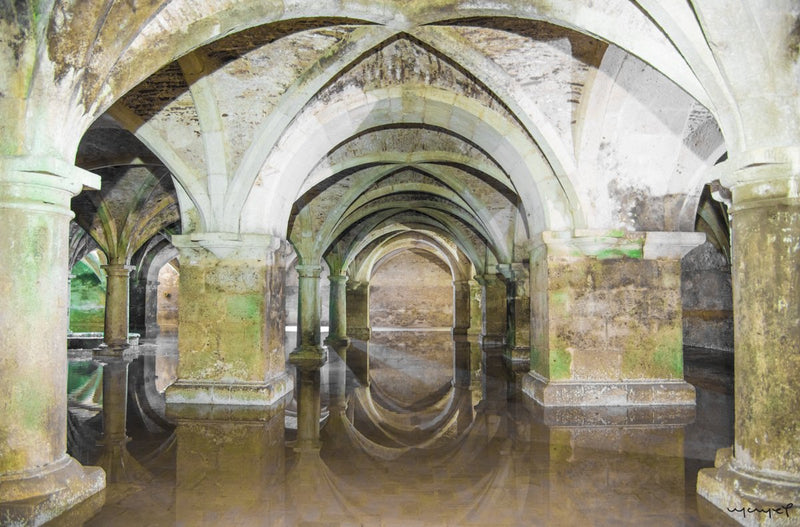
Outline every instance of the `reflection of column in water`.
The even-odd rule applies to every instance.
[[[297,439],[294,445],[295,450],[301,451],[306,450],[318,450],[320,446],[319,438],[320,430],[320,387],[321,381],[320,370],[324,362],[324,357],[314,360],[292,361],[290,355],[290,361],[296,366],[296,384],[295,388],[297,401]]]
[[[547,422],[560,421],[549,425],[549,524],[595,524],[599,521],[610,521],[624,513],[624,520],[633,524],[651,523],[660,525],[675,524],[675,516],[682,516],[685,509],[684,429],[682,425],[641,424],[630,417],[639,414],[653,416],[653,408],[640,412],[624,408],[607,408],[605,414],[598,416],[599,410],[582,411],[576,407],[555,418],[545,413]],[[620,422],[618,426],[604,424],[615,421]],[[658,421],[658,412],[655,419],[650,418],[651,424]],[[668,415],[671,422],[675,416]]]
[[[363,341],[354,341],[348,350],[347,357],[347,367],[352,371],[355,378],[360,385],[366,387],[370,386],[369,363],[369,351],[370,343],[367,339]]]
[[[346,410],[346,378],[347,366],[346,368],[348,340],[338,340],[327,343],[336,353],[329,356],[329,360],[327,364],[329,384],[329,403],[331,414],[342,412]]]
[[[226,414],[225,419],[203,420],[180,420],[176,429],[177,441],[175,502],[175,525],[240,525],[244,521],[257,521],[257,525],[281,525],[285,509],[283,479],[285,463],[283,412],[267,417],[261,411],[250,420],[239,420],[242,416]]]
[[[471,353],[471,342],[464,340],[458,339],[454,341],[454,396],[458,402],[458,406],[457,429],[459,434],[466,430],[473,421],[472,391],[470,390],[471,376],[471,369],[470,365]]]
[[[103,357],[103,436],[100,442],[101,452],[97,464],[105,470],[108,483],[148,481],[152,476],[131,456],[127,449],[128,438],[126,432],[128,376],[128,360],[123,358]]]

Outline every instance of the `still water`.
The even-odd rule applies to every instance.
[[[165,415],[163,390],[174,379],[177,354],[175,338],[139,345],[139,354],[129,362],[98,364],[88,352],[70,354],[69,452],[83,463],[103,465],[110,481],[105,492],[52,523],[56,525],[118,526],[407,526],[736,525],[695,493],[696,472],[712,465],[715,449],[732,444],[732,371],[724,355],[687,349],[686,377],[697,387],[697,409],[543,411],[515,394],[515,377],[507,372],[498,350],[482,350],[473,342],[453,342],[448,332],[376,332],[369,343],[356,341],[344,352],[346,363],[332,349],[321,373],[322,424],[320,449],[295,450],[297,404],[289,401],[285,410],[234,420],[173,421]]]

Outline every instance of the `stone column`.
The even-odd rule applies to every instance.
[[[362,282],[349,280],[346,285],[346,325],[349,336],[355,339],[366,341],[370,339],[371,333],[369,314],[369,282]]]
[[[777,508],[789,504],[800,505],[800,384],[797,379],[800,368],[800,223],[800,181],[798,165],[772,163],[755,164],[735,172],[725,184],[732,189],[732,274],[734,298],[735,392],[735,445],[717,452],[716,468],[701,470],[698,478],[698,493],[724,510],[751,508]],[[794,525],[800,512],[792,511],[792,516],[773,514],[770,525]],[[742,512],[733,512],[732,517],[743,522]]]
[[[104,473],[98,468],[84,468],[66,454],[67,366],[68,242],[69,222],[72,216],[69,200],[85,186],[99,187],[99,177],[52,158],[0,158],[0,329],[0,523],[27,525],[44,523],[102,489],[105,484]]]
[[[470,315],[471,311],[470,292],[470,283],[466,280],[457,280],[453,282],[453,307],[454,311],[453,318],[453,326],[452,333],[454,338],[466,339],[470,326]]]
[[[481,306],[482,286],[475,280],[469,280],[470,308],[470,326],[467,335],[476,337],[480,335],[482,331],[482,310]]]
[[[129,319],[129,276],[134,267],[119,263],[113,263],[101,266],[106,271],[107,280],[105,310],[104,343],[113,350],[120,350],[128,347]]]
[[[527,372],[530,367],[530,352],[531,348],[530,335],[531,320],[530,309],[529,283],[530,279],[528,271],[525,265],[520,263],[498,265],[498,270],[504,277],[506,281],[508,324],[506,341],[505,358],[514,372]]]
[[[476,278],[482,289],[481,305],[482,309],[482,323],[481,344],[485,346],[503,346],[506,337],[507,325],[507,305],[505,284],[501,277],[496,274],[489,273]]]
[[[523,391],[543,406],[624,406],[647,405],[693,405],[695,400],[694,388],[683,380],[683,358],[680,277],[681,257],[705,239],[702,233],[633,232],[629,233],[577,231],[575,236],[565,233],[544,232],[531,257],[533,326],[533,342],[531,354],[531,372],[523,378]]]
[[[283,241],[267,235],[220,233],[199,233],[172,237],[173,244],[180,250],[181,270],[179,284],[180,299],[178,380],[167,391],[168,412],[176,416],[194,417],[212,405],[269,406],[276,404],[292,389],[291,381],[285,372],[284,337],[285,326],[283,304],[284,271],[281,260]]]
[[[321,266],[317,265],[296,265],[299,279],[298,298],[298,313],[297,346],[290,355],[290,361],[309,359],[317,360],[325,355],[325,351],[321,345],[320,314],[319,293]]]
[[[346,287],[347,281],[347,275],[333,274],[329,276],[330,286],[329,317],[329,332],[325,342],[338,350],[345,350],[349,340],[347,337],[347,324],[346,299],[347,291]]]

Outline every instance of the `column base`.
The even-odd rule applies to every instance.
[[[327,350],[321,346],[315,345],[304,345],[297,348],[290,353],[288,359],[288,363],[302,370],[317,370],[323,366],[327,360]]]
[[[38,526],[56,517],[105,488],[105,475],[102,469],[95,467],[84,467],[66,454],[62,459],[50,465],[20,474],[8,475],[0,475],[0,525]]]
[[[690,384],[681,380],[651,380],[608,382],[587,381],[583,382],[569,381],[551,381],[534,372],[530,372],[522,378],[522,392],[539,404],[546,407],[571,406],[650,406],[673,405],[695,405],[695,388]]]
[[[717,451],[715,467],[699,470],[697,482],[697,493],[742,525],[755,526],[767,525],[774,526],[798,525],[800,514],[800,479],[791,480],[781,479],[769,474],[754,474],[737,467],[733,455],[732,448],[724,448]]]
[[[231,382],[209,381],[179,380],[166,389],[166,400],[168,415],[177,418],[200,418],[214,412],[210,406],[229,407],[256,407],[263,410],[276,405],[293,389],[292,378],[284,372],[265,382]]]

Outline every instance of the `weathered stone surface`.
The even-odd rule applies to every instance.
[[[609,253],[609,249],[591,249],[602,257],[565,256],[562,249],[551,250],[549,246],[535,250],[532,259],[532,301],[534,341],[530,365],[535,375],[525,383],[527,393],[543,404],[557,406],[694,404],[694,390],[683,381],[683,354],[680,294],[680,259],[650,260]]]
[[[389,259],[375,269],[370,281],[370,323],[373,328],[410,328],[453,327],[453,294],[452,275],[444,263],[433,257],[407,251]]]
[[[291,386],[284,372],[284,326],[283,295],[284,269],[278,252],[267,238],[227,243],[221,258],[191,240],[178,242],[181,253],[180,291],[182,308],[179,324],[179,353],[178,382],[168,390],[168,402],[174,404],[215,404],[272,405],[282,398]]]
[[[732,237],[735,241],[732,263],[735,329],[735,442],[733,448],[719,451],[714,469],[702,470],[698,479],[698,493],[745,525],[761,525],[767,520],[761,515],[739,516],[739,508],[778,508],[794,502],[800,493],[800,427],[796,413],[799,402],[795,375],[800,365],[800,325],[800,307],[796,300],[800,277],[798,262],[800,242],[800,204],[797,197],[796,166],[789,175],[784,164],[765,164],[741,170],[733,174]],[[776,519],[778,525],[791,525],[795,520],[781,514]],[[773,175],[772,181],[765,180],[764,175]]]
[[[16,273],[4,272],[0,278],[0,452],[0,523],[42,524],[105,487],[104,473],[96,468],[84,468],[66,454],[66,347],[68,296],[67,244],[70,214],[69,200],[80,188],[80,182],[69,178],[67,173],[29,173],[7,169],[6,158],[0,158],[0,211],[5,228],[0,231],[0,262],[4,270],[17,269]]]

